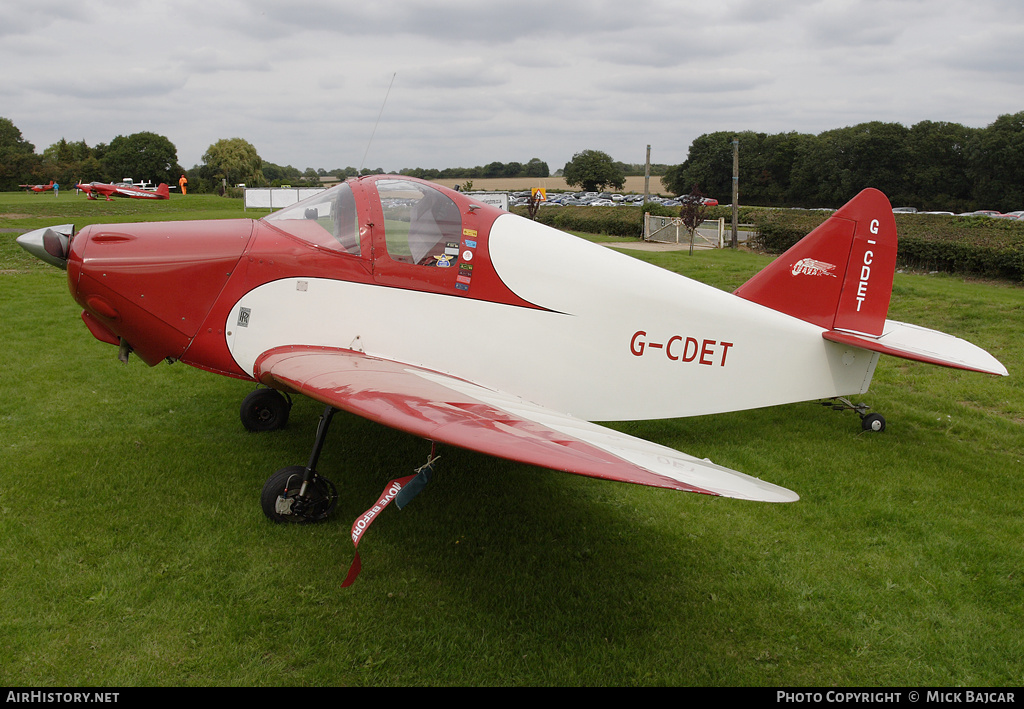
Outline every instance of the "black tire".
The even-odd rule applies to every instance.
[[[886,424],[884,417],[879,414],[867,414],[862,419],[862,428],[864,431],[875,432],[881,432],[885,430]]]
[[[243,425],[247,430],[254,432],[265,432],[283,429],[288,422],[291,404],[285,396],[276,390],[267,388],[257,389],[246,396],[240,408],[240,418]]]
[[[305,497],[300,498],[299,494],[305,470],[305,466],[289,466],[274,473],[266,482],[261,493],[261,507],[267,518],[277,523],[308,524],[325,520],[335,508],[337,501],[337,490],[332,482],[316,474],[307,489]],[[291,501],[291,511],[282,513],[277,510],[278,499],[283,496]]]

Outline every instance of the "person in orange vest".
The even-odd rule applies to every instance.
[[[182,195],[186,195],[186,186],[188,181],[185,175],[183,173],[179,180],[179,185]]]

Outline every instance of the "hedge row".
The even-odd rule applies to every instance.
[[[542,207],[538,210],[536,221],[561,230],[630,238],[640,238],[642,234],[643,220],[643,210],[639,207],[609,207],[568,206],[564,207]],[[523,216],[527,215],[526,208],[515,207],[512,211]]]
[[[647,212],[655,216],[680,217],[680,207],[666,207],[652,203],[647,203],[642,206],[598,207],[581,206],[551,207],[540,207],[536,220],[544,224],[561,230],[639,239],[643,233],[643,214]],[[706,219],[731,218],[730,208],[714,207],[707,210]],[[749,211],[757,208],[741,208],[739,218],[741,223],[749,223]],[[512,212],[527,217],[527,210],[523,207],[513,207]]]
[[[901,265],[911,268],[1024,281],[1024,222],[980,217],[959,217],[943,215],[896,214],[899,239],[898,260]],[[583,206],[539,209],[537,221],[562,230],[631,238],[641,238],[644,210],[657,215],[678,216],[679,209],[650,204],[643,207],[596,208]],[[827,219],[831,213],[826,211],[775,209],[747,207],[740,209],[739,222],[756,226],[757,234],[749,246],[773,254],[782,253]],[[732,218],[728,207],[708,209],[707,219]],[[513,208],[515,212],[525,215],[525,208]]]
[[[898,263],[910,268],[1024,281],[1024,222],[982,217],[959,217],[944,215],[896,215],[898,238]],[[754,210],[751,220],[757,227],[758,235],[751,245],[769,253],[782,253],[829,217],[828,213],[785,210]]]

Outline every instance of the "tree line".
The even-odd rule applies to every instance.
[[[251,186],[320,186],[321,178],[332,176],[341,179],[362,175],[385,173],[382,168],[307,168],[303,171],[290,165],[279,165],[262,160],[253,144],[241,138],[221,139],[210,145],[199,163],[188,170],[179,165],[175,146],[164,136],[149,132],[116,137],[109,142],[90,146],[83,140],[70,142],[64,138],[37,154],[33,144],[24,139],[19,129],[9,119],[0,117],[0,190],[15,190],[22,184],[46,183],[51,180],[67,187],[81,181],[117,182],[127,177],[158,183],[176,184],[181,175],[187,175],[189,192],[220,192],[239,184]],[[547,177],[550,173],[547,163],[534,157],[526,163],[513,162],[507,163],[495,162],[471,168],[449,168],[444,170],[417,168],[403,169],[398,173],[425,179],[497,177]]]
[[[116,182],[126,178],[160,184],[176,185],[180,176],[186,175],[190,192],[214,192],[241,183],[260,185],[270,184],[264,173],[290,178],[294,174],[298,184],[320,184],[316,170],[305,179],[302,172],[290,167],[284,168],[264,162],[250,143],[240,138],[223,139],[211,144],[202,157],[202,162],[187,170],[178,163],[176,146],[166,137],[152,132],[141,132],[126,136],[117,136],[108,142],[90,146],[84,141],[68,141],[64,137],[38,154],[33,143],[26,140],[11,120],[0,116],[0,191],[16,190],[22,184],[40,184],[52,181],[69,188],[78,182]]]
[[[924,121],[910,127],[878,121],[826,131],[816,135],[793,132],[774,134],[720,131],[702,135],[692,142],[686,161],[679,165],[654,165],[651,170],[673,194],[687,194],[695,187],[724,203],[731,200],[733,141],[738,141],[740,204],[766,206],[839,207],[866,186],[881,189],[895,206],[911,206],[928,211],[1016,210],[1024,208],[1024,112],[1001,116],[985,128],[970,128],[956,123]],[[221,139],[209,146],[200,163],[187,170],[178,164],[176,148],[168,138],[148,131],[120,137],[94,146],[62,139],[39,154],[9,119],[0,117],[0,190],[16,190],[19,184],[54,182],[69,186],[78,181],[118,181],[125,177],[174,184],[185,173],[190,192],[213,192],[242,183],[252,186],[319,185],[328,174],[343,179],[361,174],[384,173],[383,169],[338,168],[331,170],[276,165],[262,160],[254,146],[242,138]],[[644,165],[618,162],[600,151],[586,150],[576,154],[558,173],[589,190],[595,185],[620,185],[626,175],[644,174]],[[493,162],[480,167],[443,169],[406,168],[400,174],[426,179],[550,176],[548,164],[537,157],[525,162]]]
[[[688,193],[694,185],[723,202],[731,201],[733,168],[733,140],[739,141],[739,202],[746,205],[773,206],[839,207],[867,186],[884,191],[894,206],[912,206],[921,210],[962,212],[986,209],[1009,211],[1024,209],[1024,112],[1001,116],[985,128],[970,128],[956,123],[924,121],[909,127],[897,123],[869,122],[812,135],[793,132],[773,134],[721,131],[702,135],[692,142],[686,161],[668,171],[661,181],[675,194]]]
[[[0,117],[0,190],[16,190],[20,184],[43,183],[50,181],[69,186],[80,180],[93,181],[116,181],[128,176],[173,184],[184,171],[177,163],[176,148],[166,137],[147,132],[115,137],[110,143],[90,146],[83,141],[69,141],[63,138],[37,155],[33,144],[24,139],[20,131],[9,119]]]

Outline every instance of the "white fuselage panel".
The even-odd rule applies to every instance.
[[[463,297],[326,279],[285,278],[256,288],[240,299],[226,321],[227,344],[238,365],[251,374],[258,355],[277,346],[306,345],[346,348],[456,376],[495,390],[515,394],[544,407],[592,421],[664,418],[707,414],[866,392],[878,355],[865,350],[823,340],[821,328],[614,251],[513,215],[499,217],[490,230],[488,246],[491,263],[503,282],[520,297],[547,310],[509,306]]]

